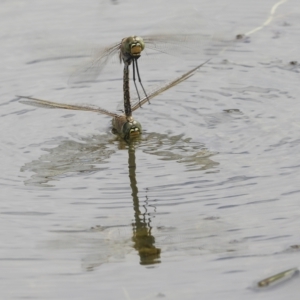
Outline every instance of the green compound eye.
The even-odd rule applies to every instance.
[[[128,37],[124,42],[125,52],[134,56],[138,56],[144,50],[145,46],[145,44],[142,38],[133,36],[130,37]]]
[[[134,122],[127,122],[123,125],[122,130],[122,137],[125,139],[127,139],[139,136],[141,134],[142,130],[141,124],[137,121],[132,121]]]
[[[144,40],[140,37],[135,37],[136,43],[137,44],[141,47],[141,51],[143,51],[145,49],[145,45]]]

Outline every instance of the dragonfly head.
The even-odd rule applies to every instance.
[[[130,121],[128,121],[122,126],[121,133],[122,136],[125,140],[128,139],[134,138],[140,135],[142,131],[142,129],[141,125],[138,121],[134,120]]]
[[[145,44],[142,38],[140,37],[135,36],[131,36],[124,39],[123,38],[122,44],[122,48],[125,53],[135,57],[139,57],[141,53],[144,49],[145,48]]]

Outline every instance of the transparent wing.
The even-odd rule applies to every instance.
[[[140,102],[138,101],[135,102],[132,106],[132,111],[134,111],[136,110],[147,102],[161,93],[173,87],[189,78],[195,74],[197,70],[209,61],[210,60],[207,61],[187,72],[181,76],[167,83],[165,83],[160,87],[153,91],[148,94],[148,97],[144,97]]]
[[[163,53],[178,56],[187,53],[193,53],[198,55],[213,56],[217,55],[224,51],[230,47],[235,43],[235,40],[228,40],[215,37],[211,35],[191,34],[165,34],[163,35],[152,35],[143,37],[145,44],[146,50],[147,48]]]
[[[119,42],[96,52],[96,53],[90,61],[90,62],[84,64],[80,67],[72,74],[71,75],[68,82],[75,83],[90,81],[95,80],[106,65],[107,63],[118,56],[121,43]]]
[[[93,105],[76,105],[60,103],[40,99],[26,96],[18,96],[19,98],[25,100],[20,100],[21,103],[38,107],[49,108],[51,109],[55,108],[72,110],[89,111],[98,113],[113,117],[119,116],[115,113],[114,113]],[[155,97],[161,93],[173,87],[189,78],[195,74],[198,69],[209,61],[208,60],[187,72],[181,76],[167,83],[165,83],[148,94],[148,97],[145,97],[140,101],[137,100],[132,107],[132,111],[136,110],[147,102]]]
[[[52,109],[55,108],[72,110],[89,111],[98,113],[114,117],[119,115],[116,114],[108,111],[99,107],[90,105],[73,105],[54,102],[26,96],[17,96],[21,99],[25,99],[24,100],[20,100],[21,103],[38,107],[48,108]]]
[[[160,34],[156,35],[141,36],[145,43],[145,50],[150,49],[162,53],[180,57],[187,54],[201,55],[206,58],[217,55],[229,48],[237,41],[228,39],[228,40],[215,37],[211,35],[191,34]],[[70,77],[70,82],[81,82],[95,80],[108,63],[119,55],[121,41],[97,52],[92,60],[76,70]],[[153,57],[147,56],[142,53],[143,59],[153,59]]]

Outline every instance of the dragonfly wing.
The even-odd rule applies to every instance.
[[[87,63],[85,63],[76,70],[71,75],[69,81],[71,83],[75,83],[91,81],[95,80],[99,75],[108,62],[119,54],[120,44],[121,43],[117,43],[106,48],[98,51],[94,54],[92,59]]]
[[[168,34],[164,35],[156,35],[143,37],[146,47],[159,52],[176,56],[181,55],[186,53],[209,56],[213,56],[218,54],[232,46],[235,41],[233,40],[227,40],[214,37],[210,35],[190,34]]]
[[[108,111],[99,107],[90,105],[76,105],[60,103],[49,101],[31,97],[23,96],[18,96],[19,98],[24,100],[20,100],[21,103],[38,107],[48,108],[52,109],[55,108],[72,110],[89,111],[99,113],[113,117],[118,116],[117,114]]]
[[[161,93],[169,89],[186,80],[195,74],[197,70],[209,61],[209,60],[207,61],[185,73],[181,76],[169,82],[165,83],[148,94],[148,97],[144,97],[141,101],[137,101],[133,104],[132,108],[132,112],[136,110],[147,102]]]

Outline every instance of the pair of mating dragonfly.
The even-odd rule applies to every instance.
[[[132,118],[132,112],[136,110],[159,94],[184,81],[193,75],[204,63],[192,69],[181,76],[167,83],[148,94],[146,92],[142,84],[138,67],[138,59],[145,47],[145,43],[150,45],[154,45],[154,49],[162,52],[159,47],[159,43],[151,38],[147,38],[143,39],[136,36],[132,36],[125,38],[120,42],[102,51],[96,59],[85,70],[94,69],[99,73],[106,64],[115,54],[119,55],[120,62],[124,62],[123,79],[123,88],[124,114],[119,114],[108,111],[99,107],[84,105],[75,105],[59,103],[44,100],[31,97],[20,96],[22,103],[49,108],[56,108],[72,110],[90,111],[106,115],[112,117],[112,129],[114,133],[118,134],[125,140],[135,137],[141,134],[142,129],[141,124]],[[138,101],[132,104],[130,100],[129,81],[129,66],[132,65],[134,85],[138,96]],[[141,99],[136,83],[136,74],[145,96]]]

